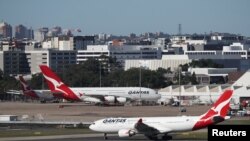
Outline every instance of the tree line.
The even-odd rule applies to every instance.
[[[57,73],[64,83],[71,87],[139,87],[139,86],[152,88],[157,89],[166,87],[170,85],[175,85],[182,84],[180,85],[191,84],[198,84],[195,73],[189,75],[185,75],[177,71],[172,72],[170,68],[167,69],[159,68],[156,70],[150,70],[143,68],[132,68],[128,70],[124,70],[119,62],[115,58],[111,58],[106,56],[101,56],[101,61],[94,58],[89,59],[81,64],[72,64],[62,69],[63,71]],[[13,77],[6,75],[0,69],[0,93],[10,89],[14,89],[19,90],[20,86],[19,82]],[[188,67],[206,67],[204,66],[213,67],[224,67],[220,65],[215,63],[210,60],[202,60],[198,61],[193,61],[188,64],[180,65],[181,71],[187,71]],[[41,73],[32,75],[32,79],[28,82],[33,89],[48,89],[48,88]],[[165,78],[164,75],[169,74],[174,76],[174,81]],[[179,80],[179,75],[180,77],[180,83]]]
[[[96,59],[89,59],[81,64],[75,64],[71,65],[66,68],[64,68],[62,72],[58,72],[59,77],[63,80],[66,85],[73,87],[139,87],[139,86],[152,88],[156,89],[165,87],[172,84],[171,82],[165,81],[164,74],[166,73],[170,73],[170,69],[166,70],[161,68],[155,71],[142,68],[132,68],[126,71],[122,69],[121,65],[115,61],[111,57],[106,60],[99,61]],[[41,75],[34,75],[32,78],[32,86],[37,88],[42,86],[41,82]],[[141,76],[141,82],[139,80]]]

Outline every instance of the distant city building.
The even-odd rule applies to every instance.
[[[240,43],[233,43],[232,45],[228,46],[224,46],[222,51],[214,51],[216,50],[210,51],[184,51],[184,54],[175,54],[174,55],[172,51],[166,53],[166,50],[162,52],[162,59],[156,60],[125,60],[125,70],[135,67],[139,68],[142,64],[144,68],[146,68],[152,70],[156,70],[161,67],[166,69],[170,67],[172,71],[173,70],[184,64],[189,63],[193,60],[207,59],[211,59],[212,60],[216,63],[224,65],[224,67],[229,68],[237,68],[238,70],[245,71],[249,69],[250,67],[250,46],[248,45],[244,45]]]
[[[224,65],[227,68],[236,68],[241,71],[244,71],[250,68],[250,41],[238,35],[223,33],[212,33],[208,35],[200,35],[196,34],[190,35],[175,35],[171,36],[167,34],[159,33],[148,33],[138,36],[132,33],[130,36],[111,36],[104,33],[93,36],[73,36],[71,32],[75,29],[68,29],[69,34],[65,34],[64,30],[58,26],[54,27],[50,30],[46,27],[40,28],[34,32],[34,36],[35,40],[28,40],[33,38],[33,29],[28,29],[22,25],[18,25],[16,28],[16,38],[7,38],[3,34],[3,30],[0,35],[1,38],[0,43],[0,68],[7,74],[11,74],[15,75],[21,73],[25,73],[26,74],[40,72],[40,71],[37,65],[42,64],[46,64],[53,68],[54,70],[59,72],[61,71],[70,64],[79,64],[90,58],[95,58],[101,60],[103,55],[114,58],[118,61],[121,62],[125,70],[135,67],[141,67],[152,70],[157,70],[158,68],[162,68],[174,70],[181,64],[189,63],[193,60],[207,59],[211,59],[216,63]],[[6,27],[12,27],[6,23],[2,23],[0,27],[5,30],[6,32]],[[209,75],[197,74],[201,78],[207,78]],[[205,81],[209,83],[208,79]]]
[[[222,42],[222,40],[226,41],[237,42],[241,41],[245,38],[244,37],[240,35],[236,35],[227,33],[215,33],[217,32],[211,34],[211,40],[218,40],[216,41],[221,40]]]
[[[170,47],[182,47],[184,51],[186,51],[190,50],[190,46],[202,45],[203,46],[207,44],[207,40],[206,36],[202,36],[194,35],[193,36],[189,35],[176,35],[178,36],[173,36],[170,38],[171,42]]]
[[[47,65],[57,72],[61,72],[65,69],[67,69],[70,64],[76,64],[76,52],[74,51],[68,51],[48,50],[32,50],[30,51],[0,51],[0,69],[3,70],[4,74],[12,75],[27,74],[33,74],[41,72],[39,68],[39,65],[43,64]]]
[[[78,50],[77,53],[77,63],[82,63],[80,62],[85,61],[89,58],[98,58],[102,55],[109,56],[115,58],[124,65],[125,60],[136,59],[144,59],[148,60],[153,59],[161,59],[161,50],[159,47],[155,46],[146,46],[126,45],[116,46],[108,45],[89,45],[88,47],[87,45],[87,50]]]
[[[62,28],[59,26],[55,26],[57,27],[53,27],[48,33],[48,36],[52,37],[56,37],[62,35]]]
[[[217,82],[220,81],[226,83],[228,81],[228,77],[229,73],[236,72],[237,72],[238,69],[236,68],[189,68],[188,71],[191,74],[195,73],[196,76],[197,78],[198,83],[199,82],[201,82],[200,84],[202,84],[202,79],[202,77],[198,77],[197,76],[208,76],[209,79],[208,84],[212,84]]]
[[[74,36],[74,37],[63,35],[64,36],[54,37],[47,37],[42,43],[42,47],[45,49],[51,49],[66,50],[85,50],[87,49],[87,45],[93,45],[95,43],[94,36]]]
[[[18,39],[22,39],[27,38],[31,35],[28,35],[29,33],[28,29],[24,26],[21,24],[19,26],[18,24],[15,28],[15,38]]]
[[[136,34],[134,33],[130,33],[129,37],[132,38],[136,38]]]
[[[0,23],[0,35],[2,35],[2,38],[12,38],[12,26],[9,24],[5,22],[1,22],[3,23]]]
[[[42,41],[46,38],[49,31],[50,30],[46,27],[42,27],[44,28],[41,28],[35,31],[34,34],[34,40],[41,42]]]
[[[27,30],[27,34],[26,38],[30,40],[33,40],[34,38],[34,30],[32,28],[28,28]]]
[[[41,47],[41,46],[40,42],[33,41],[27,40],[29,41],[17,40],[8,40],[4,41],[0,41],[0,51],[16,51],[27,50],[31,50],[40,49]]]

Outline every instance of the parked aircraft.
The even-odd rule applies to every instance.
[[[166,117],[146,117],[124,118],[121,117],[117,118],[107,118],[98,120],[91,124],[89,127],[91,130],[104,133],[105,140],[107,137],[107,133],[118,133],[118,137],[129,137],[133,136],[137,134],[143,134],[150,139],[157,139],[159,135],[163,135],[161,139],[172,139],[168,134],[174,132],[191,131],[201,129],[213,124],[216,124],[223,121],[229,117],[226,117],[229,107],[229,103],[232,96],[233,92],[232,90],[226,90],[214,104],[213,107],[208,110],[205,114],[198,116],[188,116]]]
[[[29,85],[27,83],[22,76],[19,76],[19,79],[20,81],[23,94],[27,96],[32,98],[33,99],[37,99],[41,101],[41,103],[46,103],[44,102],[49,101],[58,102],[58,98],[53,95],[52,94],[49,90],[35,90],[31,89]]]
[[[40,65],[40,68],[47,83],[52,93],[62,93],[66,95],[74,101],[87,101],[96,103],[109,104],[117,103],[120,104],[124,104],[129,101],[152,101],[156,102],[160,97],[160,95],[153,90],[148,88],[140,87],[69,87],[61,81],[61,80],[48,66],[44,65]]]

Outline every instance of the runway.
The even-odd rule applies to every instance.
[[[0,141],[69,141],[67,140],[74,141],[81,141],[85,140],[92,141],[104,141],[103,134],[79,134],[77,135],[64,135],[52,136],[48,136],[30,137],[23,137],[5,138],[0,138]],[[120,138],[116,135],[118,134],[109,134],[108,136],[108,140],[113,141],[150,141],[146,137],[142,135],[138,135],[131,137],[124,138]],[[190,141],[192,140],[179,139],[182,141]],[[179,141],[177,140],[172,140],[175,141]],[[200,140],[201,141],[206,141],[204,140]],[[196,140],[196,141],[200,141],[198,140]]]

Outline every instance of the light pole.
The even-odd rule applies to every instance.
[[[140,93],[140,105],[141,103],[141,63],[140,63],[139,76],[139,81]]]
[[[139,104],[142,105],[141,96],[141,62],[142,60],[141,61],[142,57],[141,47],[140,50],[140,57],[139,68],[140,66],[139,71],[139,85],[140,89],[139,98]]]
[[[180,86],[181,82],[180,84],[181,78],[180,79],[181,75],[181,68],[179,65],[178,69],[179,75],[179,113],[181,116],[181,84]]]
[[[100,62],[99,68],[100,72],[99,77],[100,75],[100,88],[101,86],[101,78],[102,80],[101,75],[101,64]]]

